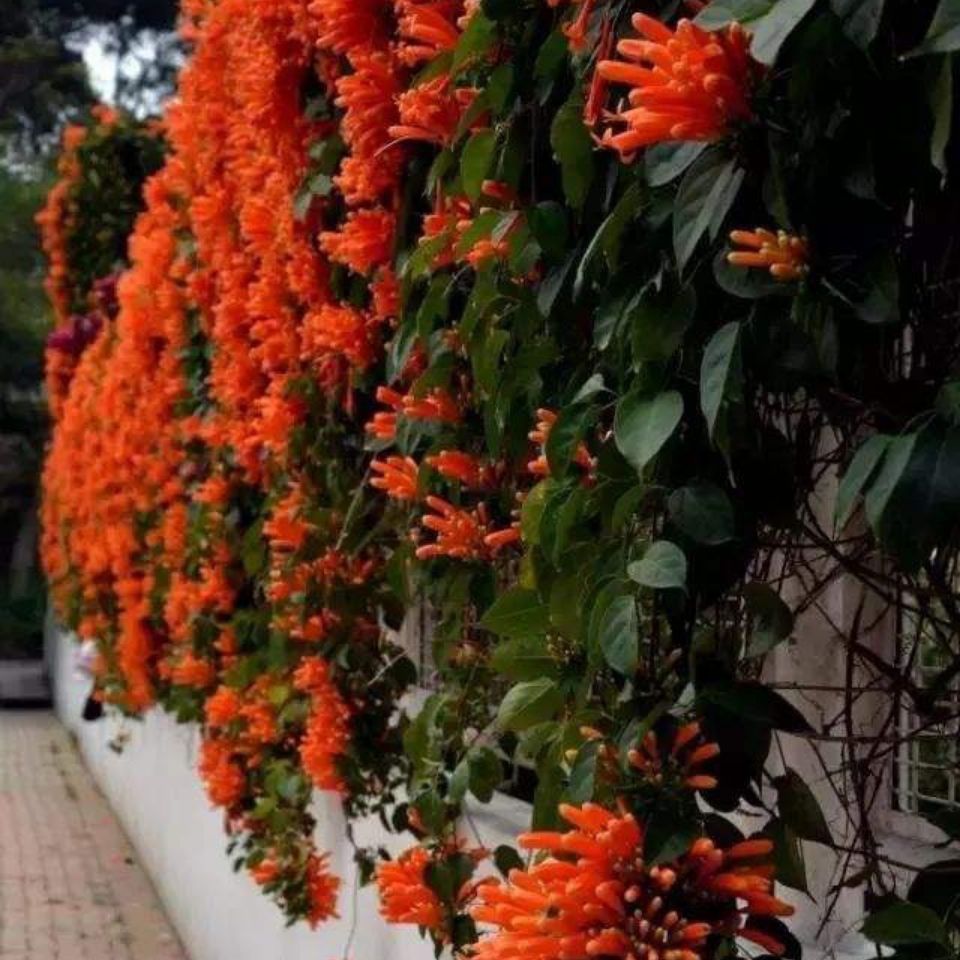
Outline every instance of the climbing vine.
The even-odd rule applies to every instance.
[[[844,886],[867,886],[866,937],[931,960],[956,955],[958,868],[947,858],[904,880],[875,837],[870,813],[898,748],[956,721],[960,618],[955,577],[960,476],[958,423],[952,51],[960,34],[952,4],[797,0],[670,3],[467,0],[189,0],[181,15],[191,54],[163,123],[170,153],[146,184],[116,302],[76,350],[45,472],[44,559],[63,619],[99,644],[98,693],[132,715],[157,704],[203,729],[198,772],[225,817],[232,856],[292,918],[318,923],[336,913],[339,883],[314,835],[313,788],[340,795],[349,819],[370,813],[413,840],[400,858],[356,846],[361,879],[377,881],[386,920],[418,925],[437,947],[485,959],[614,957],[687,960],[739,951],[798,956],[789,918],[807,885],[803,853],[810,843],[833,848],[840,875],[820,905],[827,915]],[[92,157],[68,152],[60,191],[102,199],[102,231],[51,212],[51,295],[60,310],[78,309],[110,264],[120,209]],[[844,674],[839,717],[809,715],[803,690],[781,690],[766,666],[791,649],[800,658],[815,616],[827,621]],[[464,828],[464,811],[531,771],[531,830],[492,852]],[[806,779],[788,765],[785,743],[842,744],[838,765],[818,757],[844,816],[828,821]],[[869,644],[894,609],[909,615],[896,652]],[[830,594],[840,584],[857,598],[854,616],[832,621]],[[397,638],[418,623],[426,649],[416,668]],[[866,729],[861,698],[879,693],[889,718]],[[415,712],[401,698],[416,683],[432,692]],[[919,719],[907,735],[890,732],[905,707]],[[946,808],[936,823],[955,838],[957,821]],[[921,685],[913,667],[936,653]]]

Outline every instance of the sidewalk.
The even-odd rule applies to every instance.
[[[149,882],[104,799],[95,788],[67,734],[50,712],[0,709],[0,960],[187,960]]]

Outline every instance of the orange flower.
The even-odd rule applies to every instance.
[[[493,934],[479,941],[473,954],[479,960],[588,960],[599,955],[626,958],[663,956],[676,960],[702,960],[710,935],[737,936],[756,940],[756,934],[745,923],[745,915],[788,915],[792,910],[772,896],[767,866],[751,867],[750,860],[769,856],[773,845],[766,840],[746,841],[725,852],[705,838],[695,841],[684,855],[666,865],[648,865],[642,857],[643,829],[631,814],[618,815],[590,802],[581,807],[561,805],[560,814],[575,828],[565,833],[537,832],[520,835],[519,842],[524,849],[548,851],[550,856],[525,870],[512,870],[507,886],[494,882],[480,886],[476,892],[481,903],[471,911],[475,919],[495,927]],[[784,947],[768,937],[767,947],[780,954]]]
[[[306,880],[309,903],[307,920],[312,927],[327,920],[338,916],[336,907],[340,880],[329,872],[328,859],[327,854],[321,855],[311,854],[308,859],[306,870]]]
[[[378,386],[376,393],[376,400],[393,408],[390,412],[383,411],[375,413],[365,427],[366,432],[378,439],[392,441],[395,437],[397,421],[397,413],[402,409],[404,397],[400,393],[385,386]]]
[[[481,463],[477,457],[461,451],[453,450],[442,450],[438,454],[425,457],[426,463],[447,479],[456,480],[468,487],[475,489],[489,488],[493,479],[493,471],[491,467]]]
[[[216,676],[216,671],[213,665],[207,661],[199,659],[191,650],[184,654],[173,668],[171,674],[171,679],[174,684],[182,686],[194,687],[202,689],[209,686],[214,680]]]
[[[528,435],[529,439],[540,446],[544,450],[551,430],[557,419],[557,413],[545,408],[539,408],[536,413],[537,421],[535,428]],[[585,444],[581,442],[574,453],[573,461],[583,468],[591,477],[596,469],[596,460],[590,456],[589,451]],[[537,458],[527,464],[527,470],[537,476],[548,476],[550,471],[545,453],[541,452]]]
[[[440,387],[430,390],[424,397],[417,397],[410,394],[403,397],[403,414],[410,419],[415,419],[448,423],[457,423],[461,418],[461,412],[455,401],[447,391]]]
[[[398,47],[398,55],[404,64],[414,67],[423,62],[432,60],[442,53],[454,50],[460,38],[460,31],[455,23],[460,4],[453,0],[434,0],[430,3],[419,0],[398,0],[396,8],[399,15],[398,24],[402,39]]]
[[[649,16],[638,12],[631,19],[634,29],[646,39],[623,39],[616,48],[624,60],[601,60],[596,68],[606,81],[631,86],[628,106],[612,116],[612,121],[626,129],[616,134],[607,129],[601,143],[616,150],[626,159],[643,146],[666,141],[715,141],[726,135],[735,123],[751,119],[753,115],[749,101],[752,86],[762,67],[750,57],[748,34],[736,23],[711,34],[687,20],[680,20],[675,32]]]
[[[647,733],[639,748],[631,748],[627,754],[627,761],[648,779],[658,784],[662,782],[665,776],[674,773],[679,776],[685,786],[697,790],[713,789],[717,784],[716,778],[698,771],[699,767],[713,759],[719,754],[720,749],[717,743],[704,743],[699,724],[692,722],[681,727],[676,731],[668,753],[664,754],[659,750],[656,736],[652,730]]]
[[[227,726],[239,717],[243,701],[236,690],[222,685],[212,695],[207,698],[205,705],[205,716],[207,724],[214,728],[221,728]]]
[[[376,881],[378,889],[381,915],[391,924],[415,924],[434,932],[442,931],[444,921],[443,906],[436,894],[426,883],[424,877],[425,868],[431,863],[431,855],[423,848],[418,846],[410,849],[396,859],[382,863],[376,868]]]
[[[387,495],[395,499],[411,501],[417,499],[418,489],[418,464],[410,457],[391,456],[383,460],[373,460],[370,465],[371,469],[380,475],[369,480],[371,487],[385,491]]]
[[[210,800],[214,805],[230,809],[240,801],[246,788],[246,778],[240,766],[234,758],[235,749],[227,740],[206,738],[202,741],[199,762],[199,770]]]
[[[336,764],[346,750],[349,739],[350,711],[330,675],[329,665],[318,656],[303,661],[296,671],[294,681],[296,688],[310,694],[311,707],[299,752],[304,769],[318,789],[340,792],[344,786]]]
[[[376,328],[378,324],[370,315],[348,304],[323,304],[315,311],[310,312],[304,317],[302,326],[303,342],[302,358],[318,360],[331,357],[342,357],[355,367],[363,370],[377,358],[379,341]]]
[[[801,237],[789,234],[782,230],[775,233],[758,227],[754,232],[738,230],[731,231],[730,240],[734,244],[748,249],[741,251],[732,251],[727,254],[727,260],[733,266],[766,268],[774,279],[785,282],[801,279],[809,273],[807,242]]]
[[[358,274],[366,275],[374,268],[385,264],[390,260],[395,226],[395,214],[380,208],[355,210],[348,215],[346,221],[339,230],[322,233],[319,238],[320,246],[331,259],[348,267]]]
[[[415,555],[420,559],[445,556],[461,559],[480,559],[485,553],[484,537],[488,534],[485,512],[483,505],[472,511],[457,508],[441,498],[434,496],[426,496],[426,504],[435,513],[422,516],[422,525],[437,533],[436,542],[418,547]]]
[[[447,147],[452,143],[460,125],[462,115],[469,107],[479,92],[472,88],[457,88],[450,90],[450,75],[442,74],[402,93],[398,100],[399,122],[389,128],[390,135],[398,140],[419,140]],[[474,125],[481,123],[479,117]]]

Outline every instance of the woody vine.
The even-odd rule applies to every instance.
[[[68,132],[60,182],[42,219],[59,322],[47,350],[55,429],[44,476],[44,563],[64,621],[99,644],[98,695],[132,716],[158,705],[203,728],[199,771],[212,803],[223,809],[231,856],[293,918],[320,924],[338,911],[339,883],[315,837],[311,791],[338,793],[350,819],[372,812],[411,841],[399,859],[357,847],[359,876],[377,883],[386,920],[417,925],[436,947],[487,960],[608,957],[688,960],[734,952],[798,956],[789,918],[805,886],[804,845],[832,846],[842,867],[835,886],[866,885],[864,936],[918,958],[956,955],[957,862],[912,870],[885,857],[870,814],[902,743],[955,723],[959,617],[955,581],[960,468],[957,361],[952,59],[959,24],[951,3],[716,0],[689,8],[597,0],[564,3],[439,0],[184,0],[181,30],[192,51],[161,125],[167,153],[160,169],[156,131],[101,111],[87,130]],[[859,593],[855,617],[830,624],[846,673],[837,717],[807,717],[802,692],[778,690],[763,665],[790,643],[803,652],[804,626],[839,580]],[[530,831],[492,852],[463,829],[464,804],[485,801],[521,768],[535,771]],[[785,738],[842,745],[823,771],[847,819],[828,823],[805,780],[783,763]],[[124,226],[115,195],[140,196],[144,199],[125,251],[90,252],[91,222]],[[430,676],[418,676],[395,631],[428,621]],[[867,639],[897,608],[910,624],[897,651],[878,651]],[[111,152],[133,129],[146,163],[119,165]],[[858,703],[879,693],[890,717],[865,731]],[[399,703],[415,683],[434,691],[412,716]],[[907,735],[892,726],[906,704],[919,721]],[[932,646],[937,657],[920,684],[914,668]],[[948,809],[937,821],[949,839],[958,829]],[[822,503],[839,476],[835,511]]]

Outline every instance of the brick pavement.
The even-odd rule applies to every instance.
[[[149,882],[108,805],[91,780],[67,732],[48,711],[0,710],[0,960],[187,960]]]

